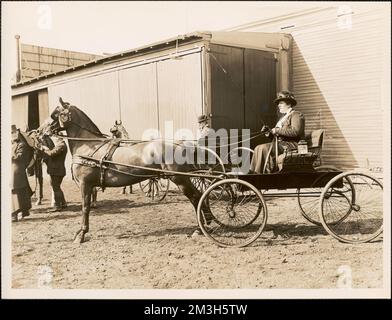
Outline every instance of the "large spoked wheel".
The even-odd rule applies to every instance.
[[[204,235],[220,246],[225,247],[244,247],[254,242],[261,234],[265,226],[268,216],[266,203],[261,193],[250,183],[236,179],[224,179],[213,184],[204,192],[198,204],[197,215],[198,223]]]
[[[211,176],[216,175],[218,176],[224,174],[226,171],[223,162],[220,158],[217,153],[210,149],[205,147],[199,146],[198,149],[202,151],[202,155],[203,161],[201,162],[197,161],[194,165],[194,171],[191,172],[200,175],[207,175]],[[198,177],[190,177],[191,182],[199,192],[204,193],[210,185],[217,181],[209,177],[203,178],[205,177],[196,176]],[[209,159],[204,159],[207,157]]]
[[[323,226],[328,233],[340,241],[348,243],[362,243],[370,241],[376,238],[382,233],[383,223],[383,187],[380,181],[368,174],[351,171],[353,172],[342,173],[331,180],[325,187],[320,197],[319,207],[320,213],[320,219]],[[350,200],[350,211],[346,214],[343,213],[347,210],[344,189],[344,182],[345,180],[350,182],[354,189],[353,196]],[[341,207],[337,205],[337,199],[345,204]]]
[[[297,199],[300,211],[303,217],[308,221],[316,225],[322,225],[319,216],[319,199],[323,189],[322,187],[318,188],[307,188],[297,189]],[[336,220],[332,222],[336,223],[340,221],[344,216],[350,212],[351,208],[351,200],[353,191],[353,187],[350,181],[346,179],[344,181],[345,186],[344,193],[342,188],[342,194],[346,195],[340,199],[333,199],[340,203],[335,204],[340,205],[341,209],[342,216],[336,216]],[[315,168],[316,171],[321,172],[335,172],[340,170],[333,166],[320,166]],[[347,209],[342,208],[344,207]]]
[[[154,177],[139,183],[140,188],[147,198],[152,202],[159,202],[163,200],[166,196],[168,192],[170,185],[170,180],[166,178],[164,178]]]

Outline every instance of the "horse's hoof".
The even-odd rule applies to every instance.
[[[80,231],[75,237],[73,243],[78,244],[80,244],[84,242],[84,235],[82,231]]]
[[[74,234],[73,240],[75,240],[78,236],[80,232],[80,230],[78,231]]]

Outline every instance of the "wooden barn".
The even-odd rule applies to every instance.
[[[164,136],[165,121],[173,121],[174,131],[181,129],[189,129],[195,135],[197,127],[197,117],[202,114],[212,114],[211,124],[213,128],[247,128],[259,131],[262,121],[271,125],[276,121],[276,109],[272,102],[278,89],[288,87],[290,79],[290,35],[281,34],[230,32],[197,32],[95,60],[79,66],[68,68],[61,72],[53,73],[15,84],[13,88],[13,121],[22,128],[28,123],[30,128],[37,126],[33,114],[39,114],[39,122],[43,121],[51,110],[57,106],[59,97],[83,109],[103,132],[107,132],[116,120],[121,120],[132,138],[141,139],[146,129],[158,129]]]

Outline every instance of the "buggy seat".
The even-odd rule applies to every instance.
[[[305,139],[307,143],[308,148],[308,152],[305,154],[299,154],[297,149],[291,150],[286,150],[283,154],[279,155],[277,161],[278,167],[280,172],[289,171],[312,171],[316,161],[317,162],[320,163],[320,157],[322,149],[323,143],[324,134],[325,130],[319,129],[311,132],[305,135]]]

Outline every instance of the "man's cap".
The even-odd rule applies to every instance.
[[[206,115],[200,115],[198,118],[198,123],[205,122],[209,120],[209,117]]]

